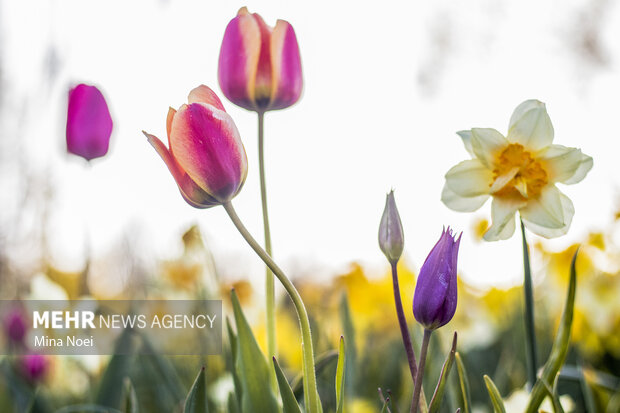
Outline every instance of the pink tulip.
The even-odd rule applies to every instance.
[[[27,329],[26,324],[27,324],[22,310],[15,308],[8,313],[5,317],[4,322],[4,327],[5,333],[11,342],[16,343],[22,343],[24,339]]]
[[[168,148],[156,137],[145,132],[149,142],[156,150],[167,165],[175,180],[184,199],[192,206],[198,208],[207,208],[226,203],[237,195],[244,183],[247,175],[247,157],[237,129],[231,117],[226,112],[220,100],[209,87],[202,85],[190,91],[188,99],[189,104],[182,105],[179,110],[169,109],[167,120]]]
[[[104,156],[108,150],[113,124],[107,104],[101,92],[94,86],[80,84],[69,91],[67,125],[66,129],[67,147],[68,152],[82,157],[88,160]]]
[[[239,10],[238,14],[228,25],[225,32],[219,56],[219,82],[224,95],[233,103],[246,109],[259,112],[286,108],[296,103],[301,94],[303,83],[299,48],[293,27],[286,21],[278,20],[274,28],[269,27],[257,13],[250,14],[245,6]]]

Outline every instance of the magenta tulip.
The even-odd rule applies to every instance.
[[[190,92],[188,99],[189,104],[182,105],[179,110],[169,109],[167,120],[168,148],[158,138],[145,132],[149,142],[156,150],[168,167],[175,180],[184,199],[192,206],[198,208],[206,208],[227,203],[239,192],[245,181],[247,174],[247,157],[238,131],[231,117],[226,112],[221,102],[214,92],[206,86],[201,85]]]
[[[92,159],[105,156],[108,150],[113,124],[107,104],[101,92],[94,86],[80,84],[69,91],[66,135],[68,152],[82,157],[89,161]]]
[[[220,52],[218,73],[220,86],[225,96],[233,103],[246,109],[259,112],[286,108],[296,103],[301,94],[303,84],[300,54],[296,36],[293,27],[286,21],[278,20],[274,28],[267,26],[262,18],[256,13],[250,14],[245,6],[239,10],[238,15],[227,25]]]
[[[46,356],[38,354],[30,354],[22,357],[21,360],[21,369],[24,376],[29,382],[34,383],[41,381],[45,378],[49,371],[50,367],[50,360]]]

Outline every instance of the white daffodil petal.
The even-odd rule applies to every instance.
[[[553,127],[544,103],[536,100],[528,100],[518,106],[511,117],[507,137],[509,141],[521,144],[525,147],[533,151],[537,151],[552,144],[554,133]]]
[[[575,175],[575,173],[578,169],[584,156],[579,148],[570,148],[560,145],[551,145],[539,155],[539,159],[543,162],[545,171],[546,170],[549,182],[553,183],[558,182],[563,182]]]
[[[543,190],[538,198],[530,200],[524,208],[520,209],[521,216],[525,220],[539,226],[552,229],[558,229],[566,226],[566,220],[563,213],[564,209],[562,202],[562,194],[555,185],[549,185]]]
[[[494,169],[492,167],[495,159],[499,152],[505,148],[509,143],[505,137],[501,133],[494,129],[490,128],[471,128],[471,141],[472,149],[475,155],[484,165],[490,169]]]
[[[462,197],[453,192],[446,183],[443,189],[441,197],[442,202],[449,208],[455,211],[462,212],[472,212],[478,209],[486,202],[490,195],[483,195],[472,197]]]
[[[489,193],[489,189],[493,181],[493,172],[487,168],[478,159],[464,160],[449,170],[445,176],[446,180],[446,184],[452,191],[461,196],[466,197],[470,197],[477,196]]]
[[[564,217],[564,225],[559,228],[550,228],[538,225],[528,220],[524,217],[522,217],[525,226],[532,232],[540,236],[547,238],[555,238],[566,234],[568,231],[572,222],[575,210],[571,200],[565,194],[560,194],[560,198]]]
[[[505,200],[498,198],[494,198],[492,204],[492,209],[491,213],[492,217],[492,224],[483,237],[486,241],[491,241],[504,240],[509,238],[514,234],[515,228],[515,222],[514,215],[517,210],[525,204],[521,201],[511,200]]]
[[[472,157],[476,156],[473,150],[472,144],[471,141],[472,135],[471,130],[462,130],[464,131],[460,131],[456,132],[461,138],[465,147],[467,151]]]
[[[579,182],[583,180],[587,174],[593,167],[593,160],[589,155],[582,154],[582,158],[578,167],[570,178],[560,181],[565,184],[574,184]]]

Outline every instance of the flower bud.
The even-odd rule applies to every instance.
[[[404,234],[399,214],[395,202],[394,191],[392,190],[386,197],[386,203],[380,224],[378,238],[380,248],[388,260],[392,264],[396,264],[400,258],[402,254],[404,246]]]
[[[457,304],[457,268],[458,252],[461,236],[456,239],[449,227],[442,231],[442,235],[427,257],[420,270],[415,289],[413,304],[413,313],[416,320],[428,330],[434,330],[448,323],[452,318],[455,312]]]
[[[50,360],[46,356],[38,354],[31,354],[23,356],[20,360],[21,362],[21,370],[23,375],[29,382],[34,383],[41,381],[45,378],[49,371],[50,367]]]
[[[220,51],[218,73],[219,83],[223,93],[233,103],[246,109],[259,112],[286,108],[294,104],[300,97],[303,84],[299,48],[293,27],[286,21],[278,20],[274,28],[267,26],[261,16],[249,13],[246,7],[243,7],[227,26]]]
[[[167,120],[168,148],[156,137],[143,131],[149,142],[156,150],[168,167],[175,180],[184,199],[192,206],[198,208],[207,208],[228,202],[239,192],[245,181],[247,174],[247,157],[237,129],[231,117],[226,112],[220,100],[209,87],[202,85],[190,91],[188,99],[189,104],[182,105],[179,110],[169,109]]]
[[[26,332],[26,321],[23,313],[20,309],[16,308],[8,313],[5,317],[4,322],[4,330],[6,335],[12,343],[22,343],[24,339]]]
[[[94,86],[79,84],[69,92],[66,132],[67,148],[68,152],[82,157],[89,161],[94,158],[103,157],[108,151],[113,124],[107,104],[101,92]]]

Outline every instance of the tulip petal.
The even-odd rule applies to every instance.
[[[514,199],[493,198],[491,210],[492,224],[483,237],[487,241],[491,241],[504,240],[510,238],[514,233],[516,227],[514,216],[517,210],[526,204],[522,201]]]
[[[68,152],[82,157],[89,160],[106,155],[109,147],[109,142],[113,127],[113,122],[105,99],[101,92],[94,86],[79,84],[69,92],[68,108],[66,129],[67,147]]]
[[[194,103],[189,105],[183,105],[176,114],[172,123],[171,136],[171,152],[181,167],[199,187],[222,203],[230,200],[237,194],[247,175],[247,157],[237,129],[231,117],[225,112],[203,103]]]
[[[462,130],[464,131],[460,131],[456,132],[461,138],[465,147],[467,151],[472,157],[476,157],[475,153],[474,153],[471,140],[472,140],[472,134],[471,130]]]
[[[224,107],[217,95],[208,87],[204,85],[200,85],[191,91],[188,97],[188,103],[203,103],[211,105],[215,107],[220,110],[225,111]]]
[[[170,135],[172,122],[174,117],[176,113],[176,110],[169,106],[169,110],[167,115],[166,126],[168,141],[170,145]]]
[[[507,138],[511,142],[519,143],[525,147],[533,151],[537,151],[548,146],[552,143],[554,135],[554,130],[549,116],[546,110],[545,104],[537,100],[529,100],[520,104],[513,113],[510,120]]]
[[[497,156],[509,143],[507,139],[502,134],[496,130],[491,128],[471,128],[471,142],[473,151],[475,155],[484,165],[490,169],[493,169],[493,165]]]
[[[522,214],[522,219],[525,226],[533,233],[546,238],[553,238],[561,236],[567,233],[570,227],[575,211],[573,203],[567,196],[560,192],[560,199],[562,211],[562,215],[564,218],[564,225],[559,228],[548,228],[548,227],[539,225],[527,219]]]
[[[488,194],[490,188],[493,183],[493,172],[484,165],[479,159],[464,160],[449,170],[445,175],[446,183],[454,193],[464,197],[471,197]]]
[[[561,199],[562,194],[555,185],[548,185],[536,199],[530,199],[526,206],[520,209],[520,213],[523,219],[533,224],[543,227],[553,229],[563,228],[566,224],[566,219],[563,214],[564,210],[564,206]]]
[[[270,49],[272,72],[271,99],[269,105],[270,110],[286,108],[294,104],[299,98],[301,94],[303,84],[300,53],[296,36],[293,27],[287,22],[282,20],[278,20],[271,36]]]
[[[157,152],[165,163],[173,176],[184,199],[192,206],[196,208],[207,208],[220,204],[217,200],[202,190],[182,169],[164,144],[156,137],[143,131],[149,142]]]
[[[272,71],[270,42],[272,30],[257,13],[253,13],[252,16],[256,22],[260,33],[260,50],[257,63],[254,69],[254,74],[249,78],[248,89],[249,96],[252,98],[255,104],[255,109],[262,111],[269,109],[269,104],[271,100],[272,96],[273,75]]]
[[[441,196],[442,202],[449,208],[455,211],[462,212],[473,212],[480,208],[488,199],[490,195],[483,195],[472,197],[463,197],[453,192],[447,184],[445,184]]]
[[[226,28],[220,51],[218,66],[218,77],[220,86],[225,96],[235,104],[249,110],[256,110],[255,95],[254,91],[256,79],[257,67],[261,50],[261,35],[259,26],[254,17],[244,8],[240,9],[237,16],[230,22]]]

